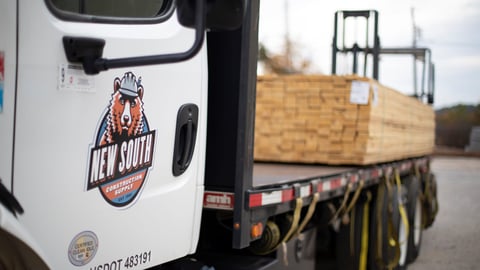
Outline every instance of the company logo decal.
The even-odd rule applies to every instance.
[[[156,130],[150,130],[143,108],[143,99],[144,89],[141,83],[141,77],[137,78],[133,73],[127,71],[122,78],[115,78],[110,103],[97,129],[95,141],[90,148],[87,183],[87,191],[98,188],[107,202],[118,207],[127,205],[135,199],[144,184],[149,169],[152,165]]]
[[[203,201],[204,208],[212,209],[216,209],[233,210],[234,202],[234,195],[233,193],[225,192],[205,191],[204,194],[204,203]]]

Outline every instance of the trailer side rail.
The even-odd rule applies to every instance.
[[[322,202],[343,196],[348,192],[351,193],[355,191],[359,188],[367,188],[379,183],[383,177],[390,177],[396,170],[401,175],[409,174],[416,169],[420,172],[428,172],[429,157],[420,157],[405,160],[364,167],[357,167],[349,169],[342,173],[312,177],[308,179],[298,179],[292,178],[291,182],[279,184],[278,186],[266,186],[254,187],[246,191],[245,194],[235,194],[231,192],[227,192],[215,190],[206,190],[205,192],[203,205],[204,209],[209,209],[229,211],[236,209],[234,203],[236,196],[245,196],[245,205],[241,206],[242,210],[250,213],[250,226],[254,226],[259,222],[264,221],[270,217],[295,210],[297,200],[302,199],[302,207],[309,206],[313,200],[315,194],[319,194],[318,202]],[[233,229],[242,231],[242,233],[250,233],[250,228],[242,228],[237,224],[233,224]]]

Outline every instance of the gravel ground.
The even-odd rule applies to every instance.
[[[409,266],[409,270],[433,269],[444,270],[480,269],[480,172],[480,158],[464,157],[435,157],[432,162],[432,170],[436,175],[438,184],[439,212],[436,220],[432,227],[424,231],[421,250],[418,259]]]

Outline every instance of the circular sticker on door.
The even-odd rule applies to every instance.
[[[98,239],[94,232],[89,231],[85,231],[76,235],[72,240],[69,246],[68,251],[68,256],[69,260],[73,265],[77,266],[81,266],[85,265],[91,261],[94,257],[98,249]]]

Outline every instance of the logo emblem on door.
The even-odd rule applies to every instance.
[[[86,187],[87,191],[98,188],[106,201],[112,205],[119,207],[128,205],[134,201],[141,189],[145,181],[150,167],[152,166],[155,140],[155,130],[150,130],[143,108],[143,99],[144,89],[141,83],[141,77],[137,78],[132,72],[126,72],[122,78],[115,78],[113,85],[113,91],[109,104],[101,118],[100,123],[97,129],[94,143],[90,146],[87,182]]]

